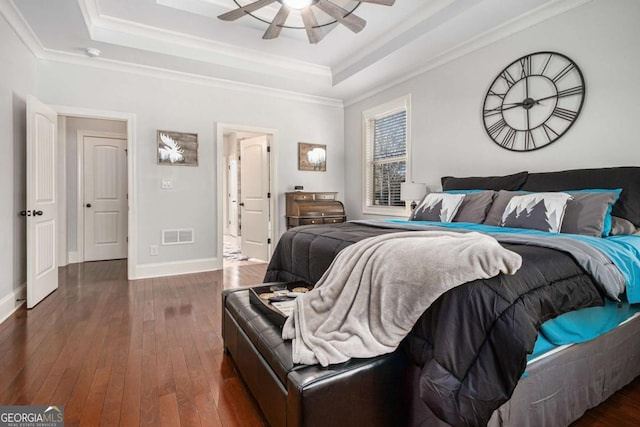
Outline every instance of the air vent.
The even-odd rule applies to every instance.
[[[173,230],[162,230],[162,245],[190,244],[194,242],[194,229],[175,229]]]

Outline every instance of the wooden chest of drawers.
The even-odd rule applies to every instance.
[[[343,204],[337,200],[337,192],[288,192],[286,195],[286,214],[287,228],[303,225],[337,223],[346,221],[346,217]]]

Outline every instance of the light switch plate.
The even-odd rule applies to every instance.
[[[173,187],[173,180],[169,178],[162,178],[161,181],[161,188],[164,189],[172,189]]]

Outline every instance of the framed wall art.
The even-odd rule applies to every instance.
[[[157,152],[159,165],[173,165],[194,166],[198,166],[198,135],[194,133],[187,133],[161,130],[157,130]]]
[[[300,142],[298,145],[299,156],[298,169],[304,171],[326,171],[326,145],[306,143]]]

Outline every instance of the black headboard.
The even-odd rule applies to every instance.
[[[633,223],[636,227],[640,227],[640,167],[614,167],[610,168],[603,168],[568,170],[555,172],[533,173],[521,172],[526,174],[526,178],[518,190],[538,192],[543,191],[558,191],[588,189],[613,189],[622,188],[622,192],[612,211],[612,215],[627,219]],[[481,189],[485,186],[479,177],[472,180],[465,178],[442,177],[443,190],[456,189],[461,185],[473,185],[465,189]],[[498,177],[490,177],[493,183]]]

